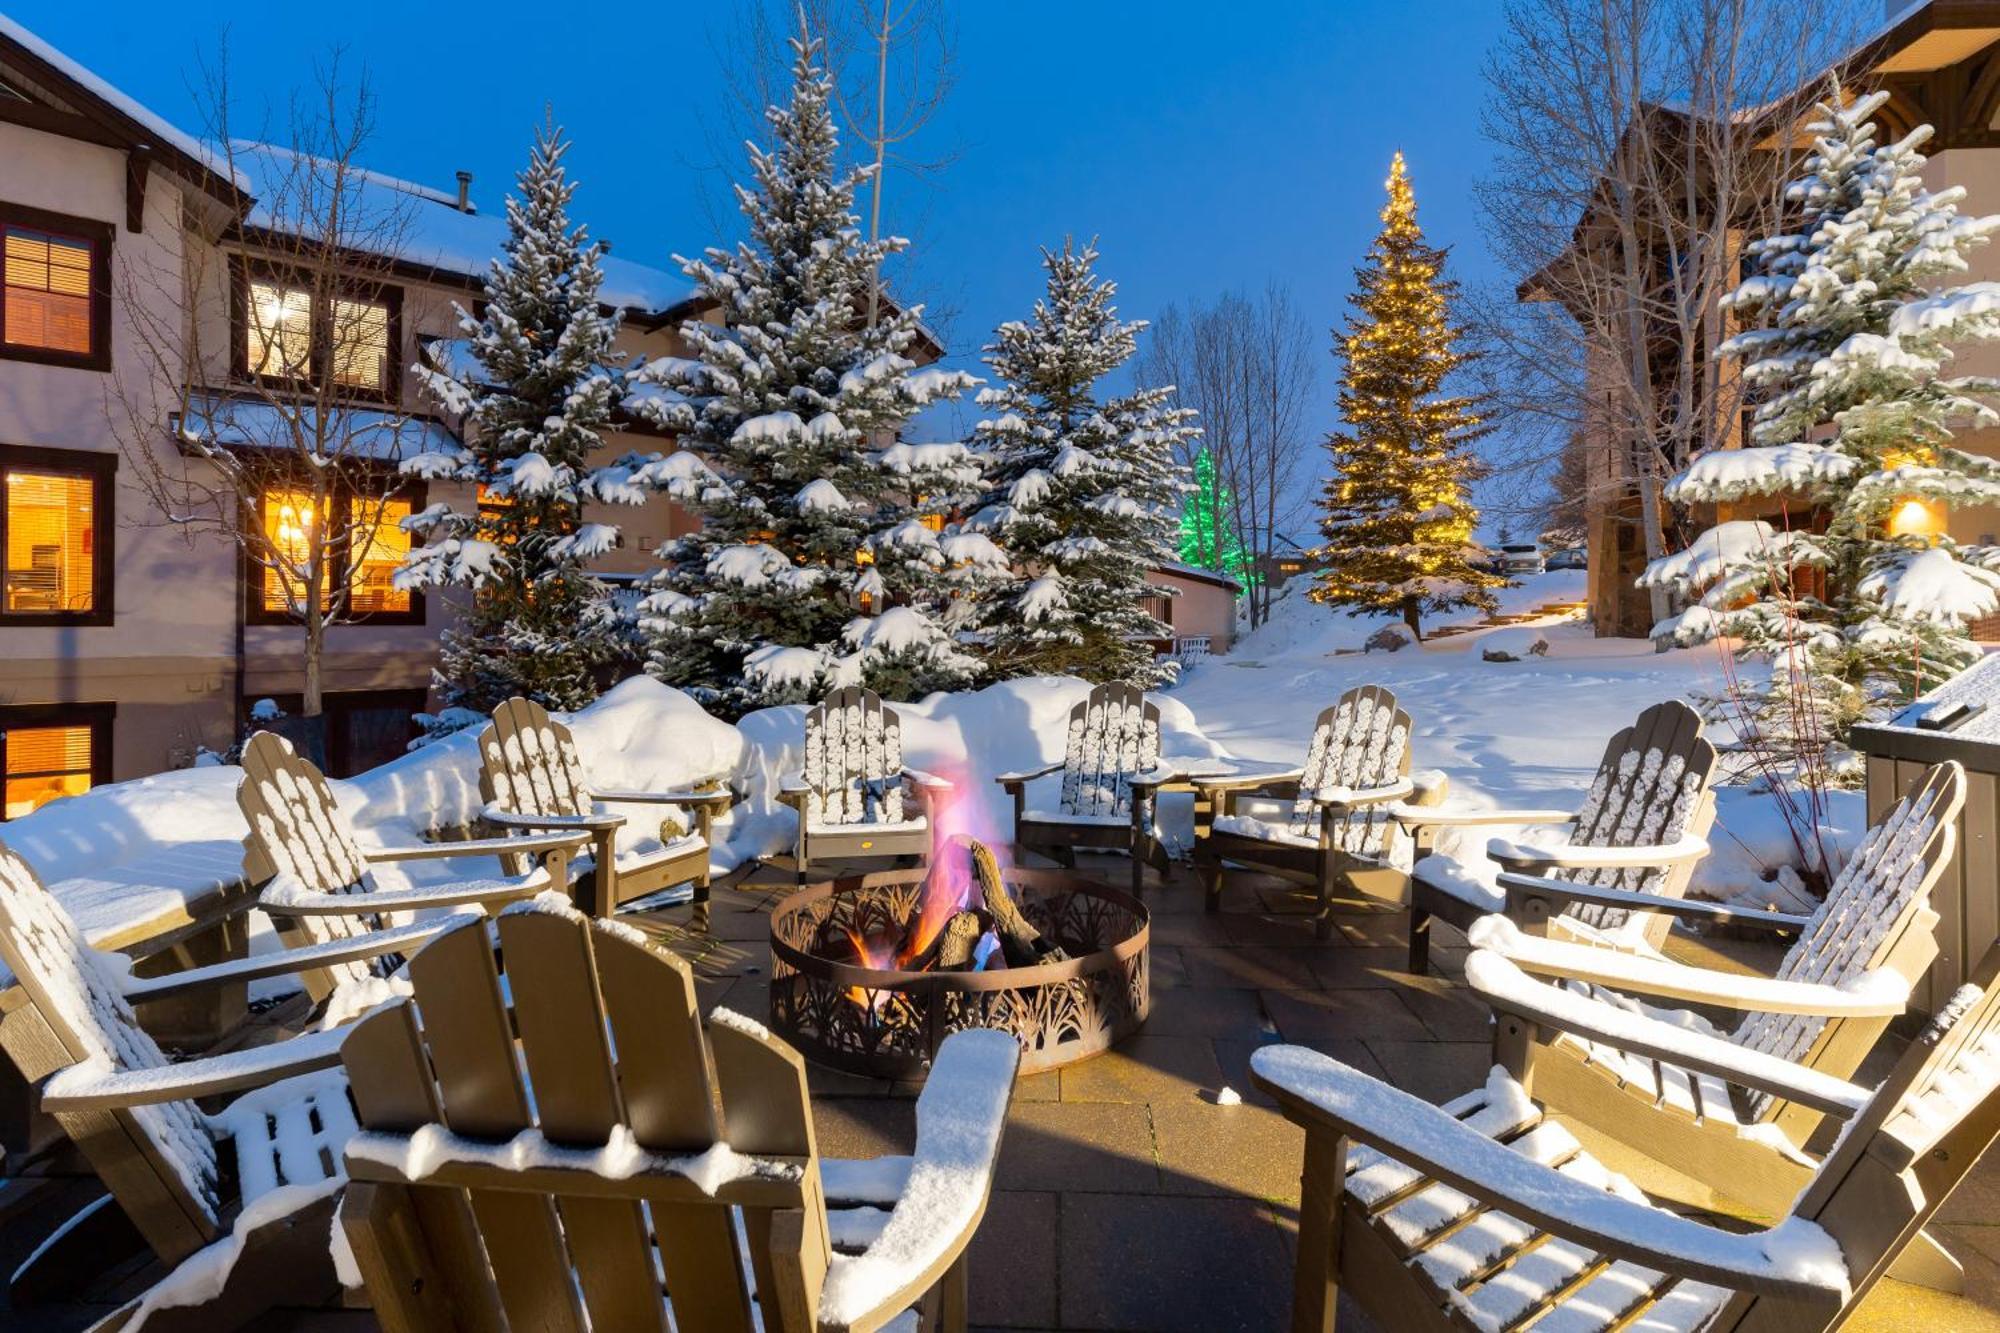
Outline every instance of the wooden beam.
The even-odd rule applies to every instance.
[[[131,148],[127,154],[126,191],[126,231],[133,233],[143,232],[146,190],[153,153],[149,146],[142,145]]]
[[[0,101],[0,120],[61,136],[110,147],[125,147],[127,142],[96,121],[40,103],[8,98]]]

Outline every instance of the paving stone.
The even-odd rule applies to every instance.
[[[1323,943],[1315,939],[1313,915],[1303,913],[1280,913],[1267,911],[1255,913],[1227,913],[1222,916],[1231,944],[1249,946],[1276,946],[1312,948]]]
[[[1147,953],[1150,990],[1156,995],[1190,984],[1183,952],[1179,947],[1149,942]]]
[[[1379,1038],[1421,1041],[1429,1037],[1428,1030],[1392,989],[1376,988],[1324,991],[1320,990],[1272,989],[1259,991],[1261,1005],[1285,1041],[1312,1046],[1329,1039]]]
[[[1183,1100],[1153,1105],[1153,1123],[1160,1164],[1161,1188],[1169,1194],[1236,1195],[1264,1200],[1295,1203],[1298,1197],[1304,1133],[1272,1108],[1250,1102],[1226,1107],[1203,1100]]]
[[[1061,1101],[1062,1070],[1058,1068],[1040,1073],[1017,1076],[1013,1095],[1014,1101]]]
[[[1059,1196],[1053,1192],[996,1190],[968,1253],[970,1319],[983,1326],[1014,1329],[1054,1327],[1057,1316],[1058,1249],[1060,1242],[1058,1220]]]
[[[815,1097],[812,1108],[817,1145],[823,1156],[842,1158],[870,1158],[887,1155],[907,1155],[913,1150],[915,1139],[914,1101],[908,1099],[884,1097]]]
[[[1250,1056],[1259,1047],[1280,1042],[1280,1038],[1274,1034],[1260,1040],[1248,1041],[1224,1038],[1213,1042],[1224,1083],[1246,1101],[1264,1105],[1274,1105],[1274,1101],[1255,1086],[1250,1069]],[[1312,1042],[1314,1048],[1352,1067],[1377,1077],[1387,1077],[1381,1066],[1361,1039],[1332,1039]]]
[[[1461,983],[1446,977],[1399,973],[1395,975],[1396,991],[1399,997],[1421,1020],[1432,1036],[1445,1041],[1491,1041],[1492,1011],[1484,1001]]]
[[[1266,1205],[1245,1199],[1070,1193],[1061,1199],[1060,1324],[1066,1329],[1143,1330],[1147,1333],[1227,1333],[1236,1329],[1264,1333],[1286,1326],[1292,1270],[1283,1242],[1270,1224]]]
[[[1254,991],[1235,987],[1188,986],[1155,993],[1143,1033],[1150,1035],[1257,1038],[1264,1034],[1265,1021]]]
[[[1014,1102],[1002,1144],[995,1185],[1002,1189],[1148,1192],[1158,1190],[1158,1179],[1150,1116],[1145,1106],[1104,1103]]]
[[[1222,948],[1207,946],[1187,946],[1183,951],[1192,984],[1204,986],[1231,986],[1254,988],[1306,988],[1316,986],[1307,950],[1292,948],[1256,947]]]
[[[1490,1042],[1462,1042],[1379,1040],[1371,1037],[1367,1043],[1393,1085],[1433,1103],[1443,1103],[1483,1084],[1492,1066]]]
[[[1204,1090],[1213,1095],[1223,1080],[1209,1038],[1166,1035],[1147,1030],[1103,1053],[1063,1068],[1061,1096],[1067,1102],[1156,1103],[1173,1100],[1192,1100]]]
[[[1162,945],[1225,945],[1230,943],[1230,936],[1221,916],[1204,912],[1198,909],[1193,911],[1171,912],[1155,911],[1150,922],[1150,937],[1153,948],[1157,949]]]
[[[1329,989],[1360,988],[1401,985],[1408,976],[1406,949],[1388,945],[1358,945],[1346,944],[1342,947],[1315,949],[1308,959],[1318,984]]]

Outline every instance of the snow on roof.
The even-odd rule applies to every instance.
[[[173,413],[168,425],[177,440],[235,448],[296,449],[295,430],[311,434],[316,429],[316,406],[307,403],[288,409],[269,401],[201,391],[190,397],[187,414]],[[393,463],[423,453],[456,450],[459,442],[438,421],[377,409],[341,406],[327,426],[327,438],[341,456]]]
[[[1175,561],[1165,561],[1154,565],[1155,570],[1163,575],[1195,579],[1199,581],[1223,585],[1233,589],[1239,588],[1238,581],[1225,573]]]
[[[206,162],[211,155],[200,139],[186,133],[77,62],[64,55],[6,15],[0,12],[0,36],[12,41],[156,136],[165,144],[198,161]]]
[[[385,174],[356,169],[353,174],[353,208],[376,224],[398,233],[390,258],[476,280],[484,278],[508,235],[504,218],[459,210],[455,196]],[[296,230],[297,216],[273,214],[269,201],[296,192],[296,178],[287,191],[288,175],[297,171],[298,154],[282,146],[238,141],[229,155],[246,187],[258,200],[245,221],[251,227],[280,232]],[[662,316],[695,296],[695,286],[680,274],[607,255],[601,263],[604,281],[599,295],[608,305]],[[221,152],[218,146],[202,150],[210,158]]]

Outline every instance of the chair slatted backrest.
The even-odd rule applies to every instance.
[[[1933,931],[1938,917],[1928,904],[1929,893],[1953,853],[1957,817],[1965,797],[1965,775],[1959,763],[1938,764],[1869,831],[1785,955],[1776,974],[1780,980],[1843,986],[1880,967],[1890,967],[1913,983],[1925,973],[1938,952]],[[1795,1062],[1808,1062],[1812,1051],[1837,1023],[1823,1015],[1753,1013],[1735,1031],[1734,1040],[1745,1047]],[[1760,1111],[1770,1100],[1761,1093],[1751,1101]]]
[[[874,692],[850,685],[834,692],[806,714],[803,776],[807,786],[806,816],[809,823],[826,826],[901,823],[906,817],[900,718]]]
[[[1632,725],[1611,738],[1569,838],[1574,845],[1612,847],[1658,845],[1705,834],[1714,811],[1709,786],[1718,759],[1714,746],[1702,736],[1702,721],[1694,709],[1677,699],[1646,708]],[[1665,892],[1676,872],[1667,868],[1629,868],[1563,869],[1549,872],[1551,878],[1645,892]],[[1623,925],[1630,914],[1623,909],[1578,905],[1569,912],[1587,925],[1607,931]]]
[[[11,849],[0,843],[0,953],[61,1052],[50,1054],[55,1068],[92,1062],[118,1071],[162,1068],[170,1063],[150,1035],[142,1029],[101,953],[89,944],[71,916],[47,890],[31,866]],[[172,1101],[105,1112],[63,1113],[57,1117],[158,1252],[172,1259],[188,1252],[217,1233],[218,1161],[213,1138],[193,1102]],[[51,1069],[22,1070],[32,1080],[56,1071]]]
[[[1312,799],[1312,793],[1331,787],[1358,789],[1383,786],[1409,774],[1411,720],[1388,689],[1366,684],[1347,691],[1317,718],[1289,828],[1295,835],[1317,838],[1320,807]],[[1330,837],[1333,846],[1352,855],[1381,856],[1396,827],[1381,807],[1366,807],[1340,818]]]
[[[410,960],[413,998],[377,1010],[355,1026],[342,1051],[364,1135],[350,1144],[346,1223],[395,1212],[357,1238],[355,1251],[385,1327],[667,1330],[659,1270],[676,1328],[750,1333],[754,1314],[738,1235],[747,1241],[758,1290],[779,1296],[761,1322],[769,1330],[811,1329],[811,1299],[831,1255],[803,1063],[795,1053],[748,1020],[701,1022],[689,966],[617,922],[589,920],[547,895],[502,913],[499,926],[512,1012],[485,932],[475,924],[444,932]],[[688,1187],[671,1203],[620,1188],[617,1162],[650,1153],[688,1157],[727,1145],[719,1154],[791,1158],[783,1207],[742,1205],[740,1234],[727,1200]],[[453,1144],[504,1145],[527,1130],[552,1146],[591,1150],[603,1171],[578,1170],[539,1191],[477,1156],[454,1157]],[[385,1198],[371,1191],[371,1160],[398,1160],[428,1126],[426,1152],[459,1168],[435,1169]],[[426,1256],[419,1268],[401,1267],[413,1252]]]
[[[1131,778],[1157,767],[1160,757],[1159,709],[1137,688],[1120,682],[1095,686],[1071,711],[1067,730],[1060,809],[1065,814],[1084,816],[1122,816],[1131,813]]]
[[[1879,1281],[2000,1134],[2000,949],[1996,946],[1923,1029],[1844,1132],[1794,1206],[1794,1215],[1823,1227],[1840,1247],[1853,1293],[1844,1308],[1850,1310]],[[1798,1328],[1797,1310],[1760,1311],[1755,1295],[1738,1295],[1713,1326],[1723,1328]]]
[[[592,814],[592,798],[576,742],[568,727],[552,718],[541,704],[517,695],[498,706],[479,737],[482,797],[502,809],[517,814],[576,816]]]
[[[324,775],[277,734],[260,730],[245,744],[237,800],[249,828],[245,840],[245,864],[254,879],[281,872],[295,877],[303,888],[316,892],[364,895],[374,887],[368,864]],[[365,934],[380,923],[365,915],[316,914],[283,917],[284,929],[306,944]],[[387,974],[396,965],[393,955],[330,965],[304,975],[315,1000],[342,983]]]

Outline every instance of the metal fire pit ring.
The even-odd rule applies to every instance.
[[[925,871],[887,871],[808,884],[772,910],[769,1025],[811,1060],[862,1076],[921,1081],[945,1037],[970,1027],[1011,1031],[1022,1044],[1021,1073],[1045,1071],[1101,1052],[1142,1026],[1150,1007],[1150,913],[1136,897],[1065,870],[1005,868],[1001,874],[1025,914],[1041,932],[1073,955],[1064,961],[985,972],[879,970],[821,956],[810,948],[828,930],[852,924],[865,936],[871,923],[913,920],[926,878]]]

